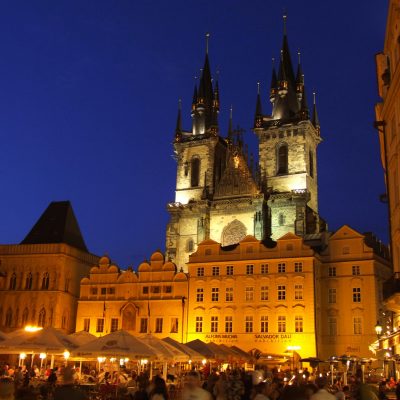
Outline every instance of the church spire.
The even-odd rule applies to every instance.
[[[272,72],[270,88],[270,101],[273,103],[275,101],[278,90],[278,84],[276,72],[275,67],[275,58],[272,58]]]
[[[193,95],[192,102],[192,110],[195,110],[197,103],[198,99],[197,82],[196,83],[197,77],[195,77],[195,82]]]
[[[317,93],[313,92],[313,110],[312,121],[311,121],[315,128],[317,129],[318,133],[320,133],[320,124],[318,115],[317,111],[316,102],[316,94]]]
[[[303,93],[304,79],[304,75],[302,69],[301,60],[301,56],[300,49],[297,54],[298,54],[298,64],[296,78],[296,89],[297,97],[300,102],[302,101]]]
[[[262,126],[263,115],[262,114],[262,105],[260,91],[260,82],[257,82],[257,92],[256,107],[254,124],[254,128],[261,128]]]
[[[232,144],[233,140],[233,107],[231,104],[230,109],[230,111],[228,127],[228,135],[227,139],[228,143]]]

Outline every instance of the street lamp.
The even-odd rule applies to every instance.
[[[383,328],[382,325],[381,326],[378,320],[377,323],[375,326],[375,331],[377,335],[378,339],[379,339],[382,333]]]

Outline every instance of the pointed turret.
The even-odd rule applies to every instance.
[[[319,135],[320,133],[320,124],[318,115],[317,111],[316,102],[316,94],[317,93],[313,92],[313,108],[312,123],[317,130],[318,132]]]
[[[179,99],[178,104],[178,112],[176,125],[175,134],[175,141],[178,142],[181,140],[182,136],[182,121],[181,112],[182,108],[181,103],[181,99]]]
[[[198,98],[197,84],[195,81],[194,90],[192,102],[192,110],[195,110],[197,104]],[[194,78],[197,79],[197,77]]]
[[[297,97],[300,103],[302,100],[303,93],[304,79],[304,75],[302,70],[301,61],[301,54],[299,50],[298,53],[298,65],[296,77],[296,89]]]
[[[262,107],[260,91],[260,82],[257,82],[257,91],[256,108],[255,115],[254,128],[261,128],[262,126],[263,115],[262,114]]]
[[[302,85],[301,89],[302,91],[300,99],[300,116],[302,120],[308,120],[309,118],[309,110],[307,102],[307,98],[306,91],[304,83],[304,76],[303,74],[301,79],[302,81]]]
[[[228,133],[227,140],[228,144],[232,144],[233,142],[233,107],[231,104],[230,111],[228,127]]]
[[[275,60],[276,59],[272,58],[272,72],[270,88],[270,100],[273,104],[275,100],[278,92],[278,83],[277,76],[275,68]]]

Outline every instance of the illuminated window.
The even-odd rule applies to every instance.
[[[106,295],[107,291],[107,288],[103,287],[101,289],[101,295]]]
[[[246,266],[246,274],[248,275],[252,275],[254,272],[254,265],[250,264]]]
[[[219,276],[220,274],[220,268],[217,266],[213,266],[212,269],[212,276]]]
[[[49,286],[49,273],[47,272],[45,273],[44,274],[42,280],[42,284],[41,289],[44,290],[48,290]]]
[[[268,286],[261,286],[261,290],[260,295],[261,293],[260,300],[263,301],[268,301],[269,297],[269,290]]]
[[[296,333],[300,333],[303,332],[303,317],[301,316],[295,316],[295,331]]]
[[[331,277],[335,277],[336,275],[336,267],[332,266],[329,266],[328,269],[328,276]]]
[[[8,308],[6,315],[5,322],[5,326],[9,328],[12,327],[12,317],[13,317],[11,308]]]
[[[225,332],[227,333],[231,333],[233,330],[233,317],[231,316],[226,316],[225,319]]]
[[[192,158],[191,163],[191,187],[195,187],[199,186],[200,174],[200,159],[198,158]]]
[[[218,316],[212,316],[211,319],[211,332],[214,333],[218,332]]]
[[[204,289],[202,288],[197,288],[196,293],[196,301],[199,302],[203,302],[204,300]]]
[[[163,318],[156,318],[155,332],[158,333],[162,333],[163,329]]]
[[[44,308],[42,308],[39,313],[38,322],[38,326],[40,327],[44,327],[46,322],[46,312]]]
[[[301,262],[295,262],[294,267],[295,267],[295,271],[293,272],[298,273],[304,272],[303,271],[303,263]]]
[[[268,274],[269,271],[268,264],[262,264],[261,267],[261,271],[260,269],[261,274]]]
[[[245,319],[245,331],[246,333],[250,333],[253,332],[253,316],[246,316]]]
[[[142,289],[142,293],[144,294],[148,294],[149,292],[149,287],[148,286],[144,286]]]
[[[352,275],[360,275],[360,266],[358,265],[353,265],[352,268]]]
[[[227,266],[226,269],[226,275],[233,275],[233,266],[231,265],[229,266]]]
[[[337,303],[336,302],[336,288],[329,288],[328,293],[328,303],[333,304]]]
[[[285,273],[286,271],[286,264],[284,263],[279,263],[278,266],[278,273]]]
[[[197,270],[197,276],[199,276],[197,277],[204,276],[204,267],[198,267]]]
[[[111,324],[110,331],[113,332],[117,331],[119,328],[119,319],[117,318],[111,318]]]
[[[83,323],[84,323],[83,326],[83,330],[87,332],[91,331],[90,330],[90,318],[84,318]]]
[[[285,215],[282,213],[280,213],[279,216],[279,225],[281,226],[285,225]]]
[[[288,148],[287,144],[282,143],[278,148],[277,153],[277,159],[278,157],[277,164],[277,174],[287,174],[288,172]]]
[[[245,300],[248,301],[253,301],[254,299],[254,287],[246,287],[245,290]]]
[[[197,316],[196,319],[196,331],[197,333],[201,333],[203,330],[203,317],[199,316]]]
[[[278,285],[277,290],[277,291],[278,297],[277,295],[278,300],[286,300],[286,286],[284,285]]]
[[[16,275],[17,274],[13,273],[10,278],[9,289],[10,290],[15,290],[16,288]]]
[[[297,284],[293,287],[295,288],[295,300],[303,300],[303,285],[301,284]]]
[[[311,150],[309,152],[309,167],[310,175],[313,179],[314,175],[314,163],[313,154]]]
[[[31,290],[32,288],[32,273],[29,272],[26,278],[25,285],[25,289],[27,290]]]
[[[173,333],[178,333],[178,329],[179,327],[178,323],[178,319],[177,317],[173,317],[172,319],[171,317],[171,328],[170,332]]]
[[[279,333],[283,333],[286,332],[286,316],[278,316],[278,331]]]
[[[193,252],[194,248],[194,243],[193,239],[189,239],[187,243],[187,251],[189,252]]]
[[[97,319],[96,328],[96,332],[99,333],[104,331],[104,318],[99,318]]]
[[[28,322],[29,312],[27,308],[25,308],[22,315],[22,326],[24,327]],[[0,322],[1,324],[1,320]]]
[[[352,293],[353,293],[352,298],[354,303],[357,303],[361,302],[361,288],[353,288]]]
[[[232,302],[233,300],[233,287],[227,287],[226,290],[226,296],[225,300],[228,302]]]
[[[219,301],[219,288],[212,288],[212,294],[211,299],[214,303],[215,302]]]
[[[148,319],[146,318],[141,318],[140,321],[140,333],[147,333],[148,329]]]
[[[362,318],[360,317],[354,317],[353,320],[353,333],[356,335],[361,335],[362,333]]]
[[[260,323],[261,321],[260,331],[263,333],[267,333],[268,331],[268,316],[261,316],[261,318]]]
[[[329,318],[328,319],[328,332],[329,336],[337,336],[337,319],[332,317],[331,317]]]

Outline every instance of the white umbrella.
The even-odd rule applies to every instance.
[[[148,334],[139,338],[149,346],[154,349],[157,355],[157,359],[161,361],[182,362],[188,361],[190,357],[187,354],[175,347],[161,339],[159,339],[150,334]]]
[[[77,345],[77,346],[81,346],[91,342],[97,339],[98,338],[94,335],[86,331],[79,331],[68,335],[71,341]]]
[[[99,357],[125,357],[138,359],[155,358],[157,353],[150,347],[138,338],[123,330],[119,330],[98,338],[88,343],[81,346],[72,352],[73,357],[85,359],[95,359]]]

